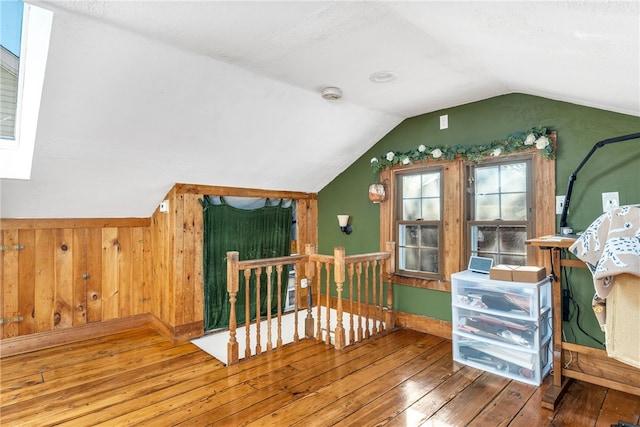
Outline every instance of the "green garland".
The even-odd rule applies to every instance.
[[[456,145],[452,147],[439,145],[435,146],[426,146],[422,144],[416,148],[405,152],[390,151],[379,157],[371,158],[371,164],[374,174],[390,166],[401,164],[405,165],[412,164],[417,161],[433,160],[438,161],[450,161],[460,157],[474,162],[478,162],[487,157],[496,157],[522,151],[530,150],[535,147],[544,158],[550,159],[554,158],[554,148],[549,137],[550,133],[546,128],[538,127],[526,131],[513,133],[503,140],[499,140],[486,144],[470,146]]]

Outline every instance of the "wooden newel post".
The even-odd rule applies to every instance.
[[[307,281],[307,314],[305,320],[305,337],[310,338],[314,338],[314,321],[312,313],[312,304],[313,306],[312,291],[315,274],[315,268],[314,263],[310,259],[311,254],[316,254],[317,250],[316,246],[311,244],[305,244],[305,253],[308,257],[305,266],[305,274]],[[319,295],[316,297],[319,302]]]
[[[390,253],[390,257],[385,264],[386,265],[387,293],[387,307],[385,321],[387,330],[395,329],[395,316],[393,310],[393,275],[395,271],[395,242],[389,241],[391,242],[386,242],[386,251]]]
[[[340,350],[344,348],[346,343],[345,332],[343,325],[343,318],[342,295],[343,287],[345,280],[345,249],[342,247],[336,247],[334,250],[334,279],[336,283],[337,295],[337,323],[335,331],[335,346],[336,350]],[[329,294],[329,289],[327,289],[327,293]]]
[[[229,341],[227,345],[227,364],[231,365],[239,363],[238,344],[236,337],[236,329],[237,325],[236,312],[236,301],[239,288],[239,264],[239,253],[237,252],[231,251],[227,253],[227,290],[229,294],[230,309],[229,326]]]

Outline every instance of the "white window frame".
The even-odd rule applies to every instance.
[[[36,134],[50,39],[53,16],[52,12],[42,8],[25,3],[23,13],[21,52],[19,65],[18,94],[16,109],[15,132],[15,139],[0,139],[0,178],[27,179],[31,178],[31,173]]]

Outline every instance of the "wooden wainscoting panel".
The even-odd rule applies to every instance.
[[[202,216],[202,212],[196,212],[198,206],[197,199],[194,200],[194,195],[188,195],[182,194],[181,197],[184,205],[182,219],[178,218],[177,222],[180,227],[179,231],[182,236],[182,253],[183,255],[180,281],[182,282],[182,301],[183,309],[181,318],[177,318],[177,323],[181,325],[193,322],[195,314],[195,296],[196,288],[194,280],[195,278],[195,267],[194,263],[196,250],[195,233],[195,214]]]
[[[562,346],[564,353],[564,361],[566,366],[563,370],[563,375],[567,377],[591,382],[602,386],[611,388],[640,396],[640,369],[621,362],[613,358],[608,357],[606,351],[585,346],[564,342],[563,341]]]
[[[174,285],[172,295],[173,299],[171,307],[173,307],[173,314],[171,318],[171,325],[173,326],[185,324],[185,307],[186,303],[185,298],[184,265],[185,262],[184,223],[185,203],[183,194],[177,193],[174,199],[175,208],[173,214],[174,221],[173,238],[173,255],[174,259],[172,265],[173,269],[172,282]]]
[[[132,233],[132,229],[129,227],[118,229],[118,299],[118,317],[129,317],[135,312],[133,296],[132,281],[133,281],[132,256],[134,251]]]
[[[193,288],[193,312],[192,321],[199,321],[204,319],[204,299],[203,276],[203,219],[202,208],[199,203],[197,195],[184,195],[191,197],[189,217],[193,222],[192,229],[193,234],[190,238],[191,246],[187,255],[191,261],[191,268],[189,271],[189,280]]]
[[[3,339],[47,332],[55,330],[68,330],[91,323],[128,317],[149,312],[149,298],[151,286],[151,260],[149,227],[139,227],[140,220],[133,220],[133,226],[126,226],[123,219],[113,221],[120,226],[102,228],[98,227],[106,220],[89,220],[85,223],[78,220],[42,220],[43,225],[54,225],[50,228],[39,228],[36,220],[15,220],[2,220],[3,229],[0,233],[4,250],[0,251],[1,278],[0,287],[2,322],[0,334]],[[91,225],[89,227],[73,228],[79,224]]]
[[[35,276],[35,318],[36,332],[44,332],[52,330],[54,326],[55,282],[54,277],[55,272],[54,267],[54,253],[53,249],[54,237],[53,229],[36,230]]]
[[[54,251],[55,272],[54,277],[55,296],[54,325],[54,329],[65,329],[73,326],[74,289],[73,288],[74,283],[73,276],[74,272],[73,265],[74,258],[73,254],[75,250],[74,246],[73,229],[65,228],[54,230],[55,239],[53,251]]]
[[[18,279],[18,315],[22,317],[22,321],[18,322],[18,335],[22,335],[31,334],[36,332],[35,319],[35,276],[36,272],[35,265],[35,254],[36,250],[35,241],[35,230],[19,229],[19,237],[18,242],[24,248],[19,251],[18,257],[19,272]]]
[[[118,256],[120,249],[120,245],[118,239],[118,229],[111,227],[102,230],[102,247],[103,251],[102,280],[102,320],[109,320],[118,318],[119,314],[119,273]]]
[[[450,322],[424,316],[417,315],[409,313],[395,311],[396,321],[396,326],[402,327],[436,336],[450,340],[452,339],[452,323]]]
[[[19,260],[20,251],[12,249],[18,242],[18,230],[5,230],[1,232],[3,241],[0,244],[4,248],[0,252],[0,256],[2,260],[3,276],[1,297],[0,304],[0,318],[3,319],[1,325],[3,338],[13,337],[19,335],[19,322],[15,321],[16,317],[20,315],[19,308]]]
[[[0,221],[2,228],[6,230],[13,229],[25,230],[69,228],[73,229],[92,228],[127,227],[148,227],[150,224],[150,218],[52,218],[27,218],[23,219],[13,218],[2,218]]]
[[[72,316],[72,326],[78,326],[83,325],[87,323],[87,279],[85,275],[87,272],[87,250],[88,230],[84,228],[74,230],[72,248],[73,265],[72,278],[73,295]]]
[[[85,276],[87,295],[86,294],[87,318],[88,323],[103,321],[102,276],[103,261],[102,250],[102,230],[99,228],[87,228],[86,253],[86,267]]]

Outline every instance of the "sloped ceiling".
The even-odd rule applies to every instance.
[[[62,218],[67,217],[148,217],[175,182],[311,192],[317,192],[405,118],[503,94],[518,92],[640,116],[640,2],[586,1],[540,2],[404,2],[58,1],[36,1],[38,5],[55,11],[31,180],[2,180],[2,217]],[[376,71],[395,71],[399,77],[391,83],[373,83],[368,77]],[[345,95],[338,101],[322,100],[320,92],[325,86],[339,86]]]

